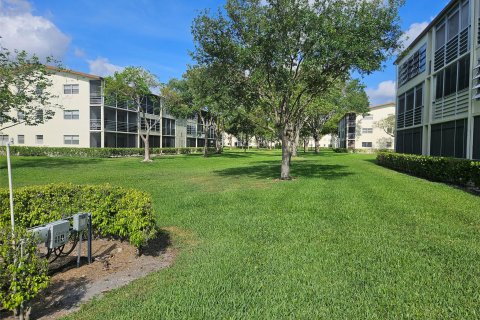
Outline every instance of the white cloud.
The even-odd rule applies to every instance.
[[[70,42],[70,38],[57,28],[54,23],[42,16],[36,16],[32,14],[32,8],[29,2],[25,0],[0,0],[0,44],[11,51],[16,49],[20,50],[24,50],[31,54],[35,54],[41,58],[44,58],[51,55],[57,58],[61,58],[67,50]]]
[[[400,38],[400,40],[399,40],[402,45],[402,49],[404,49],[408,47],[420,34],[429,24],[429,22],[425,21],[423,22],[415,23],[411,24],[409,28],[403,34]]]
[[[386,81],[380,82],[376,88],[366,88],[366,92],[369,98],[371,105],[376,105],[383,104],[389,102],[395,101],[396,87],[396,82],[392,80],[388,80]]]
[[[97,59],[93,60],[87,60],[89,65],[90,73],[95,75],[102,76],[108,76],[113,75],[116,71],[121,71],[125,68],[124,67],[112,64],[107,58],[99,57]]]

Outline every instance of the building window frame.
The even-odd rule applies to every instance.
[[[70,95],[71,94],[79,94],[79,84],[63,84],[64,94]]]
[[[79,110],[77,109],[74,109],[70,110],[64,110],[64,119],[67,120],[78,120],[79,118]]]
[[[64,144],[67,145],[79,145],[79,135],[64,135]]]
[[[38,144],[43,145],[44,143],[44,135],[35,135],[35,140],[36,144]]]
[[[25,144],[25,136],[21,134],[20,134],[18,135],[17,136],[17,143],[20,144]]]

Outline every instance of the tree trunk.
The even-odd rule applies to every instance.
[[[144,137],[142,134],[141,137],[144,143],[144,158],[143,162],[151,162],[150,154],[149,143],[149,136],[148,134]]]
[[[303,143],[304,149],[304,153],[308,152],[307,151],[308,141],[307,139],[304,139]]]
[[[315,153],[317,154],[319,153],[320,145],[318,137],[317,137],[313,140],[315,140]]]
[[[283,180],[289,180],[291,179],[290,174],[290,169],[291,155],[292,157],[290,146],[291,140],[290,142],[290,138],[284,131],[281,138],[282,140],[282,157],[281,170],[281,174],[280,179]]]
[[[293,157],[297,157],[298,155],[297,153],[299,141],[300,129],[295,129],[294,133],[295,135],[291,145],[291,154]]]

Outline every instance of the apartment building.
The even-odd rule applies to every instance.
[[[395,103],[381,104],[383,105],[372,106],[367,114],[362,115],[354,113],[348,113],[341,119],[338,125],[338,134],[339,148],[360,149],[368,150],[373,149],[394,149],[393,127],[392,130],[381,128],[377,123],[395,114]]]
[[[427,27],[396,60],[397,70],[397,110],[396,133],[396,152],[405,153],[475,159],[480,159],[480,36],[479,32],[480,0],[453,0],[437,15]]]
[[[49,89],[56,98],[51,101],[62,107],[55,110],[55,116],[43,124],[35,126],[28,126],[21,124],[8,128],[0,132],[0,144],[4,144],[10,139],[15,145],[61,147],[90,147],[94,148],[109,147],[117,148],[134,147],[143,147],[143,142],[139,133],[145,133],[146,126],[140,115],[136,105],[128,101],[104,96],[104,78],[80,72],[49,67],[51,73],[52,85]],[[151,147],[203,147],[204,141],[203,128],[197,116],[193,116],[188,119],[177,119],[159,106],[162,101],[153,95],[142,102],[142,107],[146,112],[146,117],[152,127],[150,134],[149,143]],[[208,145],[214,146],[215,136],[213,128],[209,128]]]

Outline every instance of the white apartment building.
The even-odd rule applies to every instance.
[[[363,115],[352,113],[346,114],[340,121],[338,127],[339,148],[359,149],[363,149],[367,150],[372,149],[394,149],[394,143],[393,132],[387,132],[378,126],[378,122],[385,119],[390,116],[395,115],[395,102],[370,107],[369,113]]]
[[[55,97],[52,102],[62,107],[57,109],[53,118],[36,126],[28,126],[21,124],[0,131],[2,145],[9,140],[13,140],[14,145],[60,147],[91,147],[95,148],[106,147],[144,147],[138,132],[144,132],[145,126],[136,107],[131,103],[104,96],[104,78],[80,72],[48,67],[51,72],[52,85],[49,89]],[[153,96],[142,103],[143,107],[146,111],[146,117],[152,124],[157,122],[150,132],[150,147],[201,147],[205,144],[202,126],[195,115],[187,119],[177,119],[155,105],[160,103],[158,97]],[[208,144],[214,147],[214,129],[209,130]]]

